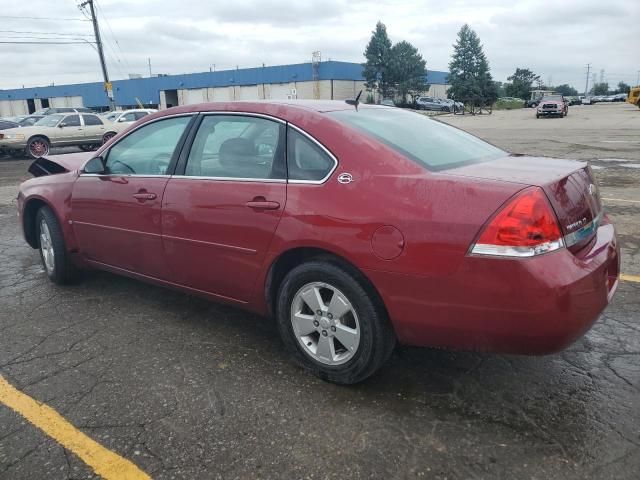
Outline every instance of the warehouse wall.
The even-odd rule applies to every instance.
[[[28,108],[26,100],[6,100],[4,101],[0,101],[0,117],[8,117],[28,114]]]

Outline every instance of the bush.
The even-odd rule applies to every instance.
[[[500,99],[494,104],[493,108],[497,110],[506,110],[519,109],[524,107],[523,102],[518,100],[504,100]]]

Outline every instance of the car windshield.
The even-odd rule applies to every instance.
[[[431,170],[438,170],[505,157],[507,153],[461,130],[442,123],[422,114],[393,109],[371,108],[362,108],[358,110],[346,110],[327,112],[330,116],[343,123],[369,134],[408,158]]]
[[[49,115],[44,117],[38,121],[34,124],[36,126],[53,127],[57,125],[59,122],[64,116],[64,115],[55,114],[53,115]]]
[[[547,95],[542,98],[542,101],[562,101],[563,99],[564,98],[560,95]]]

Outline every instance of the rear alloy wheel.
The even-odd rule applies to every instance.
[[[103,135],[102,142],[103,145],[109,141],[109,140],[115,136],[116,136],[116,133],[114,132],[108,132]]]
[[[352,384],[364,380],[375,372],[389,357],[395,344],[395,336],[387,318],[384,308],[377,299],[368,293],[368,289],[356,273],[352,273],[333,263],[318,260],[301,265],[293,269],[285,278],[279,290],[277,305],[277,315],[278,327],[285,346],[305,369],[325,380],[340,384]]]
[[[54,283],[61,284],[71,283],[78,278],[78,271],[75,265],[71,261],[65,245],[64,238],[60,225],[54,213],[47,205],[40,209],[36,215],[36,232],[38,236],[38,242],[42,263],[48,276]]]
[[[28,142],[26,151],[28,155],[32,158],[39,158],[48,154],[50,147],[49,143],[47,139],[43,137],[33,137]]]

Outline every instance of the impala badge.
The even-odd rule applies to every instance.
[[[348,184],[354,181],[352,175],[349,173],[341,173],[338,177],[337,179],[339,183],[344,184]]]

